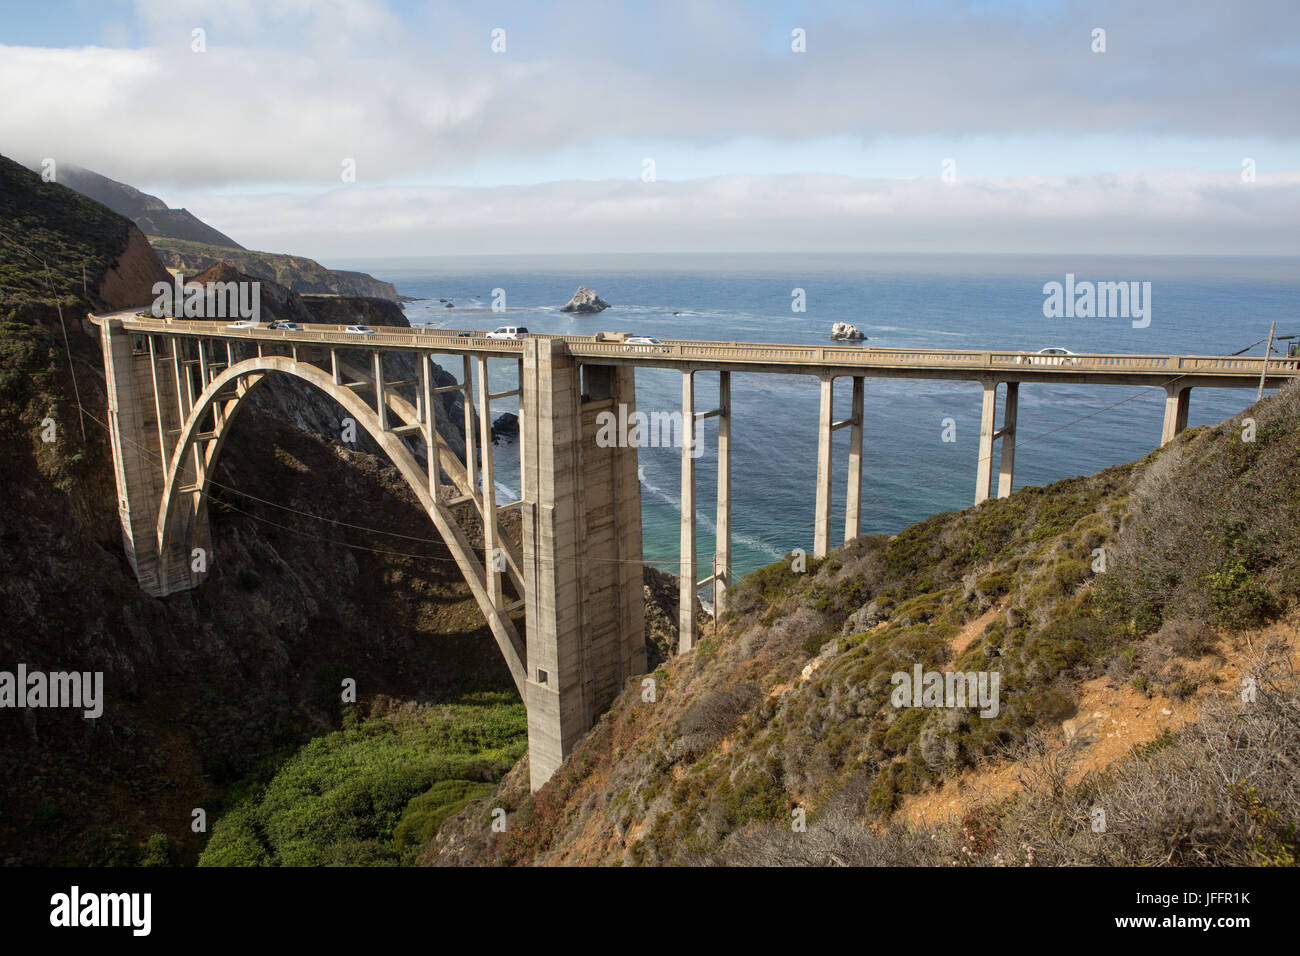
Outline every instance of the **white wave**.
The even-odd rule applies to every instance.
[[[498,504],[516,501],[520,496],[515,490],[498,480],[494,480],[494,487]],[[478,489],[480,493],[484,490],[484,482],[482,474],[480,470],[478,477]]]
[[[778,560],[784,557],[784,553],[769,543],[745,534],[738,534],[733,531],[732,540],[743,544],[757,552],[769,555]],[[681,511],[680,500],[647,481],[643,471],[639,468],[639,476],[642,487],[654,496],[667,504],[680,515]],[[697,509],[696,516],[698,525],[703,526],[710,533],[716,535],[717,527],[715,522],[706,514]]]

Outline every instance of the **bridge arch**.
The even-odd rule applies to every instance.
[[[338,403],[350,418],[368,433],[401,474],[441,536],[485,616],[520,694],[525,695],[525,647],[511,619],[492,601],[484,569],[476,559],[475,550],[447,505],[435,500],[430,491],[428,477],[399,436],[382,427],[378,413],[350,387],[336,383],[330,373],[287,356],[264,355],[240,361],[216,374],[196,399],[184,421],[168,463],[155,532],[164,581],[177,553],[189,555],[189,546],[178,549],[177,544],[189,544],[205,513],[209,480],[233,423],[254,389],[275,374],[291,376],[310,385]],[[212,431],[203,430],[211,417]]]

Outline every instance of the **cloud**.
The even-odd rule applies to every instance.
[[[249,197],[211,196],[193,204],[192,211],[251,247],[320,257],[603,252],[756,251],[885,251],[1161,254],[1299,255],[1300,173],[1261,174],[1256,183],[1243,183],[1240,176],[1172,172],[1078,177],[1029,177],[941,182],[938,177],[905,180],[816,175],[732,176],[676,183],[627,181],[571,182],[488,188],[338,188],[322,194],[277,194]]]
[[[0,47],[0,149],[60,156],[128,181],[188,188],[235,184],[337,181],[340,162],[350,156],[375,180],[444,174],[500,157],[525,158],[614,137],[646,142],[719,143],[739,137],[810,142],[822,137],[1065,135],[1195,136],[1227,140],[1271,136],[1294,144],[1300,133],[1292,92],[1300,86],[1300,55],[1288,45],[1300,30],[1300,7],[1290,3],[1261,4],[1246,14],[1230,3],[1101,4],[973,13],[969,4],[939,3],[871,11],[852,6],[804,8],[792,13],[739,3],[619,5],[556,2],[543,13],[523,3],[481,9],[437,4],[398,16],[385,4],[363,0],[242,0],[216,5],[195,0],[138,0],[137,20],[148,45],[140,49]],[[796,24],[808,32],[808,53],[789,52],[789,32]],[[207,31],[207,53],[191,53],[190,33],[198,25]],[[1090,51],[1091,30],[1107,29],[1107,53]],[[490,30],[506,29],[507,52],[491,53]]]

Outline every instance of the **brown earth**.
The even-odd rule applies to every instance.
[[[1241,632],[1230,637],[1220,636],[1213,651],[1183,665],[1187,675],[1199,685],[1196,692],[1181,701],[1157,692],[1142,692],[1129,683],[1116,684],[1109,678],[1099,677],[1080,684],[1076,716],[1061,722],[1053,731],[1052,743],[1064,744],[1072,741],[1078,749],[1069,778],[1072,784],[1127,757],[1134,747],[1146,744],[1197,719],[1202,706],[1213,697],[1238,694],[1244,665],[1252,658],[1255,648],[1279,640],[1290,644],[1293,664],[1300,667],[1300,612],[1266,627]],[[1010,797],[1022,789],[1020,765],[1013,760],[990,760],[978,769],[965,772],[930,792],[905,795],[895,817],[917,825],[945,823],[961,819],[978,805]],[[962,632],[967,644],[976,635],[966,635],[976,622]],[[980,631],[991,621],[990,615],[983,616]]]
[[[91,292],[105,311],[131,308],[147,305],[154,300],[153,285],[157,282],[171,283],[171,276],[159,261],[145,236],[136,225],[130,224],[126,247],[113,265],[108,269],[98,287]]]

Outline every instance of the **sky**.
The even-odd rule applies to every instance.
[[[918,0],[910,3],[686,2],[425,3],[405,0],[0,0],[0,152],[26,162],[83,165],[184,207],[248,247],[328,258],[594,252],[1051,252],[1260,256],[1300,254],[1300,4],[1293,0],[1097,3]]]

